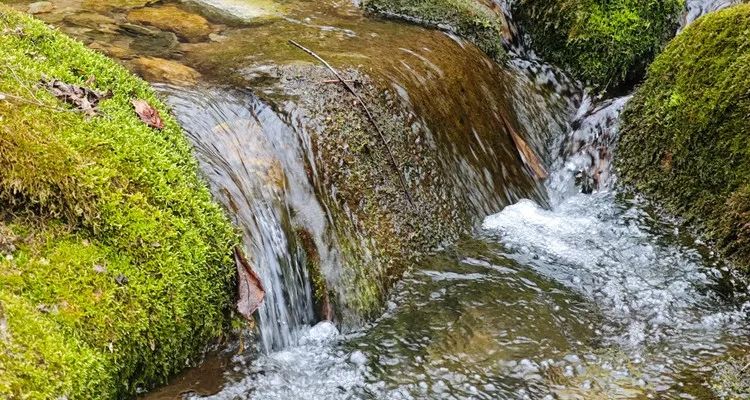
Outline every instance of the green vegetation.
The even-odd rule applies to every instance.
[[[683,7],[683,0],[520,0],[515,5],[513,15],[524,31],[531,36],[533,48],[547,60],[569,70],[575,77],[589,83],[602,90],[614,88],[642,77],[648,65],[677,29],[677,18]]]
[[[180,129],[146,83],[130,75],[124,68],[35,20],[0,5],[0,125],[0,377],[0,399],[85,399],[122,397],[163,381],[197,357],[209,341],[219,338],[230,324],[227,311],[231,302],[234,265],[230,253],[238,238],[199,177],[189,146]],[[44,76],[114,94],[99,104],[99,114],[90,118],[55,98],[37,83]],[[149,128],[135,115],[130,99],[144,99],[159,110],[166,126],[162,131]]]
[[[476,0],[366,0],[363,5],[366,10],[385,16],[405,19],[418,22],[430,26],[445,26],[475,43],[482,50],[490,56],[498,60],[504,59],[506,54],[502,44],[503,33],[506,28],[502,15]]]
[[[621,140],[619,146],[619,168],[623,180],[661,203],[670,211],[701,228],[727,256],[746,268],[750,265],[750,142],[747,135],[750,130],[750,24],[750,5],[740,5],[702,17],[674,39],[650,67],[646,82],[637,92],[624,113]]]

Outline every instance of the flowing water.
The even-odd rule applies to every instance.
[[[266,288],[267,298],[258,313],[260,352],[221,351],[168,387],[145,396],[149,398],[268,399],[470,399],[715,398],[717,368],[728,356],[748,354],[750,301],[738,294],[750,290],[707,247],[680,226],[637,200],[618,194],[610,163],[615,152],[618,116],[629,96],[599,102],[559,71],[536,59],[517,42],[510,65],[501,68],[465,41],[448,34],[365,17],[347,1],[295,2],[249,1],[161,1],[155,5],[176,4],[205,14],[220,34],[209,41],[179,44],[170,35],[147,33],[128,25],[123,9],[85,0],[56,1],[57,12],[41,16],[94,47],[111,44],[125,65],[138,70],[138,55],[176,59],[202,73],[199,85],[157,85],[187,133],[213,192],[240,228],[252,263]],[[309,62],[306,55],[285,44],[288,39],[303,41],[340,67],[357,66],[398,98],[412,130],[424,137],[441,181],[443,205],[427,212],[466,209],[451,215],[477,226],[472,236],[420,260],[393,289],[380,318],[363,325],[343,314],[335,316],[339,324],[316,321],[332,317],[315,299],[310,267],[313,256],[340,306],[349,300],[342,239],[360,244],[363,254],[372,251],[371,240],[335,201],[338,188],[325,184],[309,118],[293,86],[285,86],[273,72],[280,66]],[[520,162],[507,132],[509,121],[538,153],[549,154],[550,177],[544,185],[534,180]],[[684,24],[729,2],[688,1]]]

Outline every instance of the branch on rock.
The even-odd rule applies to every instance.
[[[404,178],[402,174],[401,170],[385,137],[367,105],[361,97],[354,90],[349,81],[344,79],[328,62],[311,50],[305,47],[293,40],[289,40],[289,43],[305,52],[319,61],[328,69],[329,69],[339,82],[343,84],[347,91],[351,93],[356,99],[363,109],[369,121],[373,125],[386,149],[393,167],[397,173],[406,199],[412,208],[416,209],[409,192]]]

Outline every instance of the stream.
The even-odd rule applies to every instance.
[[[750,351],[750,300],[741,295],[750,289],[698,238],[651,206],[618,190],[610,159],[616,155],[617,119],[629,96],[600,101],[551,66],[520,54],[504,67],[488,59],[471,44],[451,34],[365,16],[348,1],[293,2],[251,1],[160,1],[154,6],[175,5],[206,15],[216,32],[211,40],[185,42],[159,32],[139,30],[128,22],[125,11],[84,0],[61,0],[54,13],[38,16],[90,45],[120,59],[126,67],[141,72],[142,56],[176,60],[198,73],[197,82],[151,79],[186,131],[211,189],[240,230],[250,257],[267,291],[250,351],[241,352],[237,342],[215,349],[201,365],[174,379],[170,385],[142,395],[144,399],[558,399],[712,399],[722,394],[716,382],[727,357],[745,357]],[[419,132],[439,182],[439,207],[420,209],[425,220],[440,213],[466,223],[470,232],[450,232],[433,253],[419,258],[390,291],[381,315],[369,320],[347,311],[354,296],[348,289],[346,244],[355,243],[375,270],[380,270],[373,244],[354,213],[337,203],[338,189],[324,178],[315,138],[322,125],[310,120],[298,87],[301,73],[283,70],[312,60],[285,43],[290,38],[315,47],[338,68],[362,66],[377,87],[385,87],[397,99],[412,132]],[[509,118],[549,167],[550,178],[543,182],[533,178],[520,161],[506,132]],[[310,247],[339,308],[333,322],[326,321],[315,301]],[[731,1],[689,1],[684,24]],[[13,0],[9,3],[23,8],[30,2]]]

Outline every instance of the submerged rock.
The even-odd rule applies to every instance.
[[[132,11],[127,15],[127,19],[134,23],[149,25],[165,31],[169,31],[174,33],[180,38],[189,42],[198,42],[206,40],[213,31],[210,25],[206,19],[199,15],[188,12],[172,5],[165,6],[140,8]]]
[[[673,40],[651,66],[645,84],[639,89],[624,112],[617,164],[622,180],[660,203],[669,211],[684,218],[716,242],[721,251],[746,269],[750,266],[750,143],[747,136],[750,131],[750,98],[746,95],[750,89],[750,43],[750,5],[740,5],[710,14],[698,19]]]
[[[82,9],[94,11],[101,11],[124,10],[146,6],[157,2],[159,0],[109,0],[105,1],[97,0],[82,0]]]
[[[246,23],[275,16],[281,11],[281,5],[273,0],[188,0],[188,4],[193,4],[201,9],[201,12],[205,13],[212,17],[226,20],[232,22]]]
[[[190,85],[195,84],[201,75],[199,72],[189,67],[177,62],[165,59],[154,57],[139,57],[132,61],[136,71],[142,76],[149,81]]]
[[[110,17],[101,14],[84,12],[76,14],[69,15],[64,18],[64,22],[76,26],[94,29],[106,33],[115,33],[119,30],[116,20]]]
[[[649,63],[676,31],[683,4],[681,0],[662,0],[650,1],[628,0],[518,0],[513,7],[513,15],[521,30],[531,37],[531,47],[548,61],[565,68],[577,78],[604,90],[619,87],[642,77]]]
[[[48,13],[54,10],[55,7],[53,3],[48,1],[43,1],[30,4],[28,9],[28,13],[33,14],[37,14]]]

